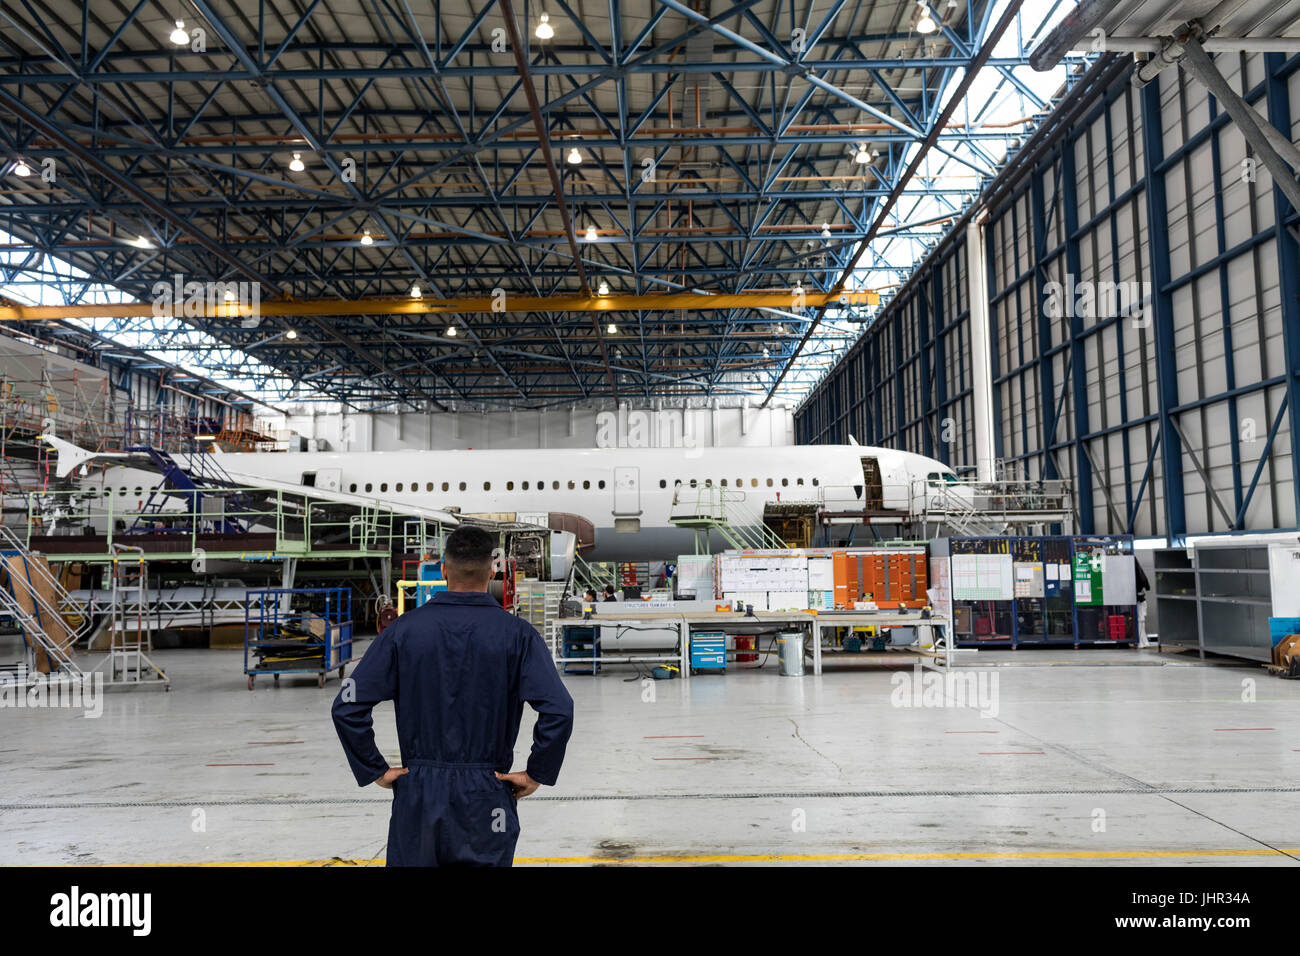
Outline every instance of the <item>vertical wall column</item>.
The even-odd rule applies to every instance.
[[[976,477],[981,481],[992,481],[995,476],[994,462],[993,379],[989,313],[988,276],[985,236],[986,210],[982,210],[968,222],[966,238],[970,339],[973,395],[972,399]]]

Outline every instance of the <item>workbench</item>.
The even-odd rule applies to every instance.
[[[945,638],[940,646],[935,646],[933,628],[938,627],[948,629],[950,621],[939,617],[922,618],[919,612],[822,611],[816,614],[805,611],[754,611],[752,615],[729,611],[624,610],[628,605],[622,605],[616,613],[597,613],[590,618],[572,617],[555,620],[556,627],[562,629],[567,626],[658,627],[677,630],[678,640],[671,654],[600,654],[598,659],[564,657],[561,640],[554,649],[555,663],[672,663],[678,666],[683,679],[690,676],[689,640],[691,627],[703,627],[728,629],[757,627],[807,630],[812,638],[813,675],[822,674],[822,629],[831,627],[872,625],[926,628],[929,642],[923,644],[918,630],[918,645],[901,649],[931,657],[951,667],[953,651],[951,640]],[[610,604],[600,604],[601,611],[609,608]]]
[[[931,657],[946,667],[952,667],[954,650],[949,619],[932,616],[923,619],[919,612],[871,611],[822,611],[813,616],[813,674],[822,674],[822,630],[831,628],[861,626],[899,626],[914,627],[918,629],[918,640],[916,644],[899,646],[902,650]],[[945,633],[941,645],[935,645],[934,632],[935,627],[945,628]],[[921,635],[920,628],[926,628],[928,643]]]

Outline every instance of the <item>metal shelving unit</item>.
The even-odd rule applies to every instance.
[[[1265,539],[1253,542],[1239,540],[1228,544],[1202,544],[1190,549],[1163,549],[1155,552],[1153,591],[1157,606],[1160,645],[1198,649],[1202,657],[1210,653],[1268,662],[1272,651],[1269,617],[1300,617],[1300,543]]]

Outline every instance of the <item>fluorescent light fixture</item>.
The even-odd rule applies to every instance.
[[[302,160],[300,154],[295,152],[289,165],[289,169],[294,172],[301,172],[305,170],[305,165]]]
[[[179,19],[175,21],[175,27],[170,34],[170,39],[172,43],[178,46],[185,46],[189,44],[190,38],[184,27],[184,21]]]
[[[571,148],[571,149],[567,155],[567,162],[571,165],[579,165],[582,161],[581,154],[576,146]]]
[[[195,439],[199,441],[215,441],[217,437],[214,435],[202,434],[200,435],[194,435]]]
[[[550,40],[554,35],[554,28],[550,25],[548,14],[543,11],[540,15],[538,24],[535,30],[536,37],[543,40]]]

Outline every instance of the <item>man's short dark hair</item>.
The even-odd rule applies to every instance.
[[[452,532],[445,541],[443,551],[444,562],[451,564],[456,569],[476,570],[490,567],[497,542],[494,536],[482,528],[471,526],[461,526]]]
[[[612,585],[606,585],[604,588],[604,592],[608,594],[614,593],[615,589]]]

